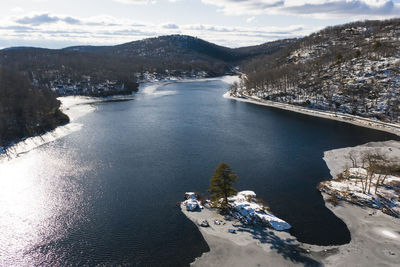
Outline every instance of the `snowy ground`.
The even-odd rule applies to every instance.
[[[361,179],[365,180],[367,172],[364,168],[352,168],[353,163],[350,158],[350,154],[357,165],[361,165],[362,159],[362,155],[369,153],[373,154],[377,153],[385,155],[388,161],[395,163],[400,163],[400,141],[388,141],[384,142],[371,142],[360,146],[331,150],[324,153],[324,159],[334,179],[323,182],[321,184],[320,190],[326,193],[351,202],[383,210],[387,213],[400,218],[400,177],[388,175],[385,180],[384,185],[377,186],[377,191],[375,192],[376,183],[378,178],[382,179],[384,177],[376,174],[372,177],[371,189],[366,192],[362,188],[363,185]],[[337,179],[339,174],[343,174],[344,178]]]
[[[252,191],[242,191],[238,192],[236,196],[233,196],[228,199],[232,207],[232,215],[243,223],[246,224],[260,224],[269,226],[278,231],[287,230],[292,227],[286,222],[270,213],[268,207],[266,207],[256,199],[256,194]]]
[[[339,247],[339,253],[326,258],[323,262],[329,266],[345,266],[351,263],[351,266],[397,266],[400,261],[400,219],[383,213],[380,206],[376,205],[379,209],[371,208],[364,206],[355,205],[347,201],[340,201],[336,207],[326,201],[326,206],[345,222],[351,233],[352,240],[349,244]],[[369,152],[371,153],[378,152],[384,154],[391,162],[400,162],[400,141],[387,141],[385,142],[371,142],[360,146],[331,150],[324,153],[324,159],[330,171],[332,177],[337,177],[339,174],[352,167],[352,163],[349,157],[350,152],[355,160],[360,164],[362,155]],[[363,194],[360,190],[360,180],[356,184],[353,178],[348,181],[327,181],[332,187],[342,191],[350,190],[356,197],[354,200],[365,200],[370,201],[372,198],[379,199],[371,188],[371,194]],[[378,188],[378,194],[386,196],[386,198],[392,200],[398,212],[399,202],[399,198],[392,198],[393,193],[392,188]],[[365,173],[365,171],[358,169],[353,169],[350,177],[354,178]],[[398,180],[398,177],[389,177],[386,179]],[[328,194],[323,194],[325,200],[329,199]],[[351,194],[343,194],[346,196],[351,198]]]
[[[298,242],[296,238],[285,231],[278,231],[255,225],[245,225],[231,216],[223,216],[207,206],[197,211],[187,211],[185,206],[181,204],[181,210],[199,229],[211,250],[205,253],[193,262],[191,266],[229,266],[233,267],[252,266],[358,266],[363,267],[374,266],[397,266],[400,261],[400,220],[374,209],[364,208],[345,202],[341,202],[336,206],[326,203],[327,207],[346,223],[351,233],[352,239],[350,243],[342,246],[316,246]],[[210,227],[200,227],[200,223],[205,220],[209,221]],[[236,233],[230,233],[228,229],[235,229]],[[216,225],[215,220],[221,223]]]
[[[254,191],[247,190],[238,192],[235,196],[228,197],[228,201],[230,206],[230,215],[234,218],[239,220],[242,224],[247,225],[256,225],[256,224],[270,227],[278,231],[282,231],[290,229],[291,227],[288,223],[269,212],[269,208],[264,205],[261,200],[257,199]],[[193,212],[204,208],[200,201],[197,198],[197,194],[193,192],[185,192],[185,201],[182,202],[182,204],[186,209],[187,211],[191,211]]]
[[[383,179],[383,176],[378,174],[372,175],[372,181],[371,186],[368,185],[367,178],[367,171],[363,168],[350,168],[347,172],[350,177],[342,178],[337,178],[320,183],[319,190],[335,198],[335,200],[344,200],[362,206],[366,206],[381,210],[390,215],[400,218],[400,177],[392,176],[388,175],[385,180],[384,184],[376,186],[378,179]],[[368,190],[363,188],[363,186],[368,187]]]
[[[378,152],[384,154],[389,160],[394,161],[400,162],[400,141],[387,141],[385,142],[372,142],[362,145],[354,147],[350,147],[332,150],[324,152],[324,156],[323,158],[327,165],[330,170],[331,177],[336,177],[340,173],[351,167],[352,163],[348,156],[350,153],[355,157],[358,162],[361,162],[361,154],[369,152]]]
[[[358,266],[362,267],[367,266],[399,266],[400,258],[400,219],[387,215],[378,210],[356,206],[347,202],[342,201],[339,205],[333,206],[330,204],[326,204],[336,215],[343,220],[349,229],[351,234],[351,243],[338,247],[338,252],[321,260],[326,266]]]
[[[203,209],[196,211],[188,211],[182,203],[181,208],[182,212],[197,226],[208,244],[210,248],[210,252],[205,253],[191,264],[194,266],[241,266],[239,267],[248,266],[302,266],[306,264],[313,266],[317,266],[318,262],[309,257],[307,250],[301,247],[299,243],[286,231],[278,231],[255,225],[246,225],[231,216],[225,216],[221,215],[206,205]],[[209,221],[210,227],[202,227],[198,225],[205,220]],[[234,229],[236,233],[230,233],[228,229]],[[219,221],[219,225],[214,222]]]

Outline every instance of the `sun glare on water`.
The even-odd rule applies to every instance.
[[[82,207],[82,196],[78,184],[69,178],[85,170],[77,168],[72,169],[71,157],[51,149],[43,151],[38,149],[8,161],[2,161],[0,167],[0,266],[24,266],[45,264],[47,259],[52,258],[49,240],[55,240],[63,238],[72,225],[83,217],[83,209],[78,207]],[[43,254],[43,249],[48,252]],[[54,258],[50,261],[54,263]]]

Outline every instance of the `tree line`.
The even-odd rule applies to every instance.
[[[56,127],[60,124],[69,122],[69,118],[59,110],[60,104],[53,92],[45,88],[40,88],[32,85],[27,73],[17,72],[0,66],[0,146],[5,146],[17,139],[43,133]]]

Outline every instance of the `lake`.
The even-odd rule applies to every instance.
[[[350,241],[350,234],[345,224],[326,208],[320,193],[316,189],[317,183],[330,177],[329,172],[322,158],[326,150],[398,138],[390,134],[335,121],[312,117],[287,111],[222,98],[229,85],[220,79],[205,80],[165,84],[159,88],[149,86],[137,93],[132,101],[93,104],[96,110],[76,120],[84,126],[78,131],[0,164],[0,265],[107,265],[156,266],[185,266],[209,249],[196,227],[184,216],[176,205],[187,191],[205,192],[215,168],[222,161],[229,163],[239,176],[236,186],[239,190],[253,190],[268,203],[273,213],[293,225],[291,232],[301,241],[314,244],[343,244]]]

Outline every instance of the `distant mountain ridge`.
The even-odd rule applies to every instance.
[[[242,62],[258,56],[271,54],[293,43],[295,39],[281,40],[261,45],[234,49],[217,45],[198,38],[184,35],[168,35],[131,42],[113,46],[74,46],[61,49],[53,49],[21,47],[0,50],[0,65],[19,71],[28,72],[32,79],[36,79],[40,84],[62,77],[75,81],[84,76],[89,77],[93,80],[109,80],[134,82],[134,74],[147,72],[170,76],[179,76],[198,73],[204,76],[219,76],[227,73]]]
[[[39,47],[22,46],[17,46],[13,47],[8,47],[1,50],[19,50],[30,49],[34,49]]]
[[[128,57],[159,58],[168,58],[172,59],[178,56],[186,60],[200,59],[217,60],[228,62],[236,62],[256,56],[260,55],[271,54],[288,45],[296,39],[288,39],[271,42],[260,45],[238,48],[230,48],[222,46],[203,40],[199,38],[185,35],[167,35],[122,44],[114,46],[76,46],[64,48],[63,50],[79,52],[97,53],[101,53],[109,55]]]

